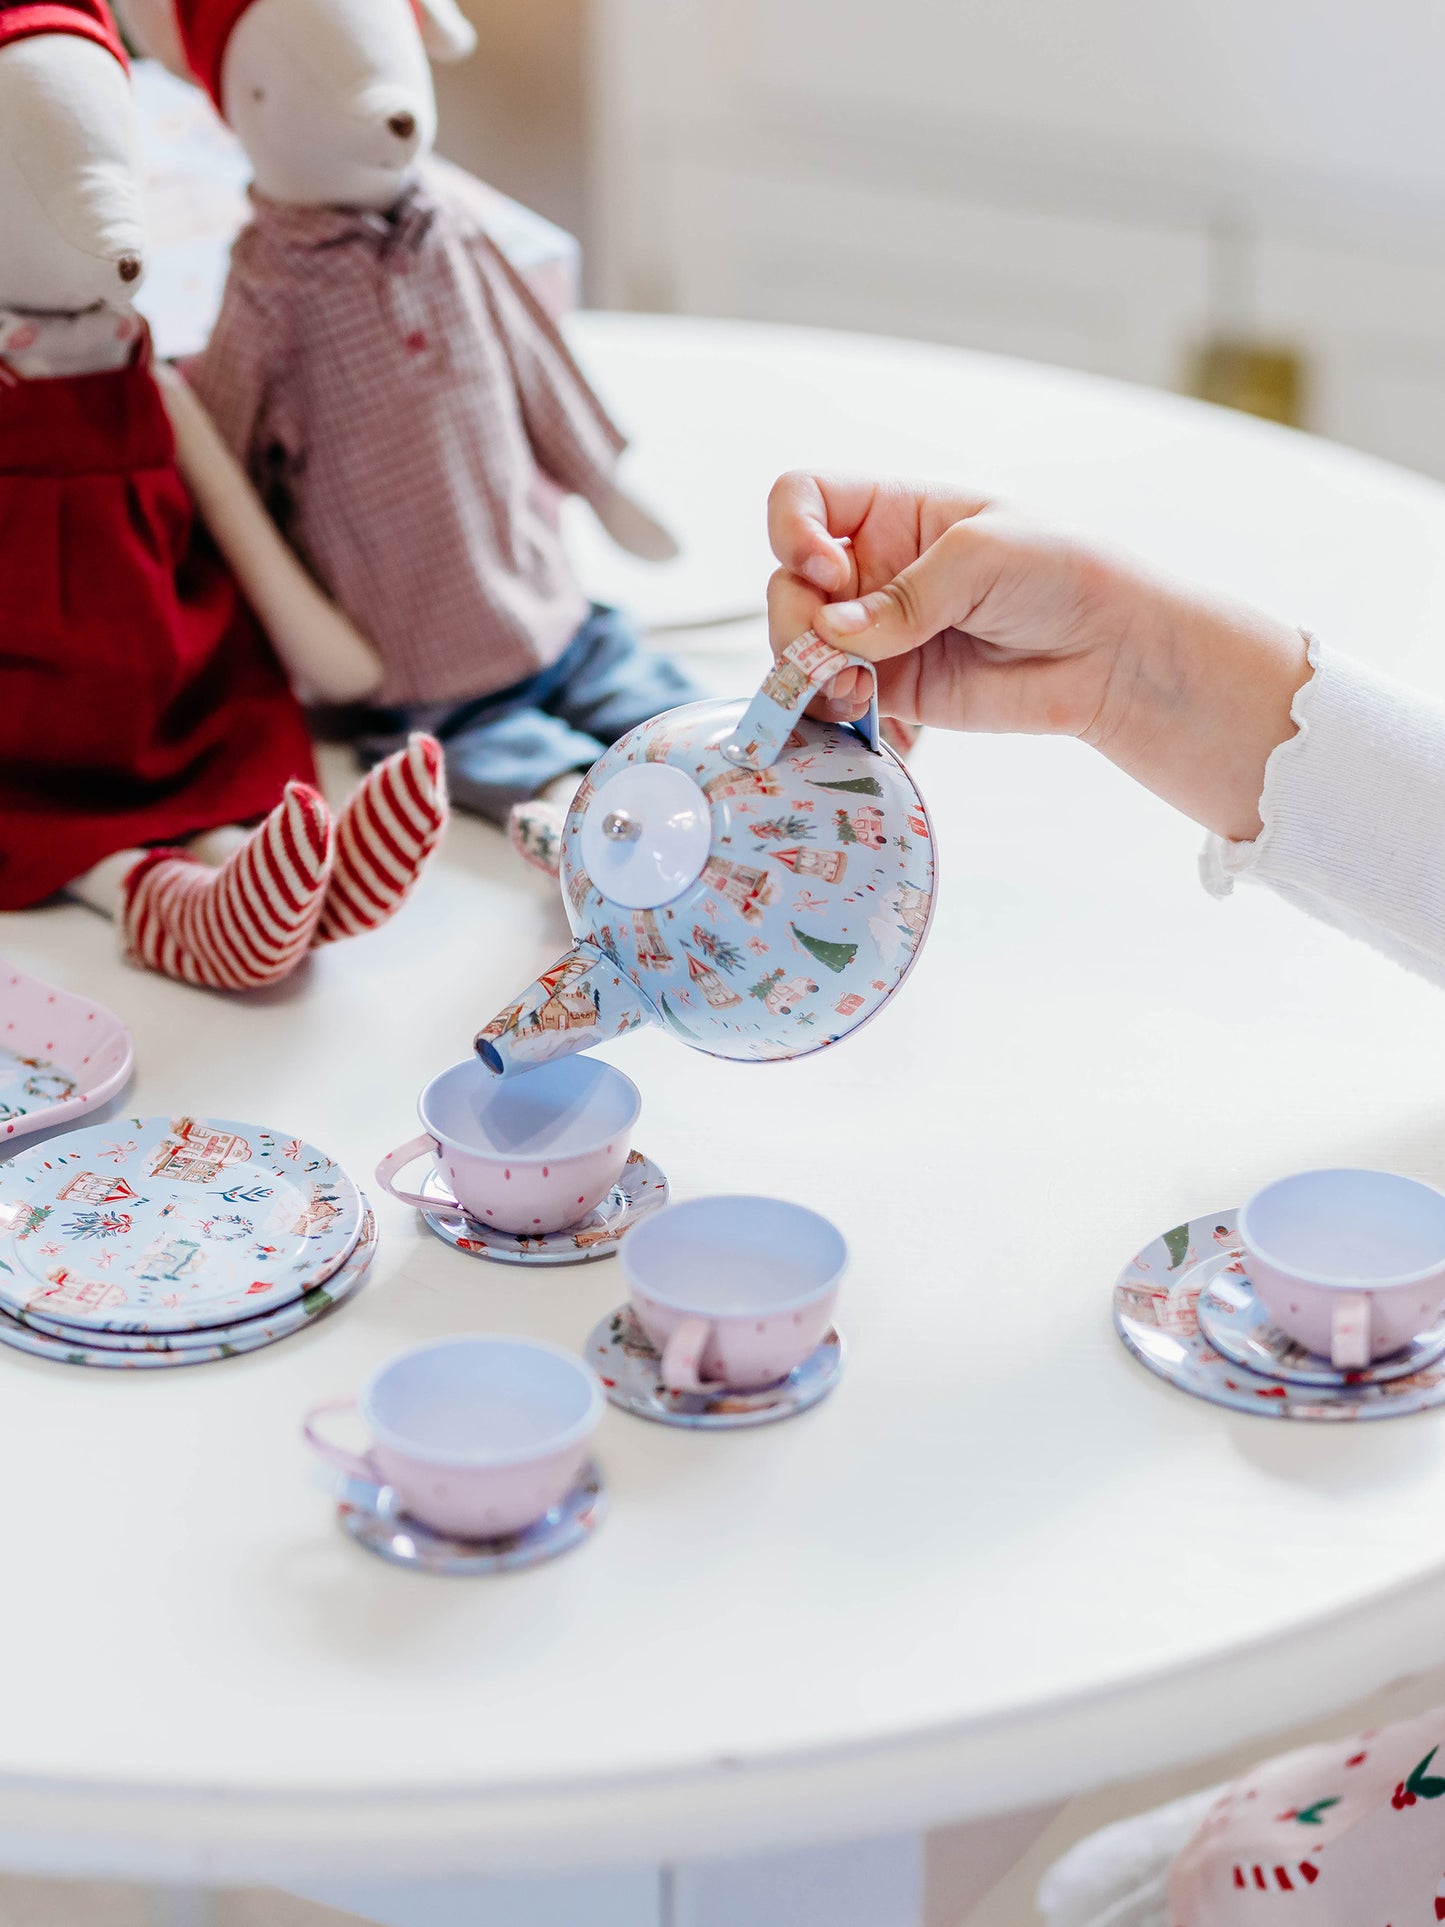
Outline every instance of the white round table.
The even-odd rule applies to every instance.
[[[623,1293],[615,1263],[533,1273],[467,1260],[382,1198],[383,1247],[365,1293],[316,1330],[246,1359],[178,1373],[99,1374],[0,1352],[7,1664],[0,1729],[0,1863],[200,1876],[467,1873],[724,1854],[1015,1809],[1270,1731],[1445,1653],[1445,1418],[1328,1430],[1235,1417],[1172,1392],[1125,1356],[1109,1325],[1113,1278],[1145,1239],[1295,1166],[1360,1160],[1445,1179],[1445,1007],[1433,990],[1258,892],[1218,906],[1195,883],[1195,831],[1075,744],[931,735],[915,760],[936,820],[943,884],[933,939],[902,997],[847,1047],[787,1067],[731,1067],[651,1032],[613,1049],[645,1093],[640,1141],[678,1194],[767,1189],[833,1213],[853,1246],[842,1311],[852,1359],[837,1395],[801,1421],[722,1438],[655,1427],[610,1411],[599,1439],[612,1513],[587,1548],[540,1570],[489,1582],[429,1579],[386,1567],[344,1537],[297,1434],[300,1414],[412,1341],[474,1327],[537,1333],[575,1347]],[[744,326],[584,317],[580,345],[640,439],[639,477],[675,510],[693,558],[650,581],[596,555],[590,571],[660,617],[756,608],[764,582],[763,494],[780,466],[805,461],[972,477],[1253,596],[1437,689],[1445,686],[1445,491],[1338,449],[1157,394],[952,351]],[[559,905],[484,826],[462,819],[405,915],[268,996],[214,997],[124,967],[110,926],[75,906],[0,918],[0,949],[25,968],[111,1003],[135,1028],[139,1068],[124,1113],[210,1113],[271,1123],[321,1142],[360,1176],[414,1129],[415,1093],[567,940]],[[761,629],[713,672],[744,694],[763,666]]]

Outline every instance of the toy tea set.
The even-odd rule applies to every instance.
[[[1130,1260],[1114,1289],[1114,1323],[1125,1344],[1151,1370],[1185,1391],[1232,1409],[1285,1418],[1357,1420],[1403,1415],[1445,1403],[1445,1194],[1414,1179],[1374,1170],[1343,1169],[1303,1172],[1268,1185],[1239,1208],[1195,1219],[1161,1235]]]
[[[476,1260],[542,1268],[618,1255],[629,1298],[595,1327],[579,1356],[533,1339],[477,1333],[424,1345],[385,1363],[356,1398],[315,1407],[304,1436],[341,1477],[337,1516],[352,1538],[386,1560],[426,1572],[476,1574],[523,1569],[585,1542],[604,1514],[605,1490],[590,1445],[606,1403],[663,1425],[726,1431],[779,1421],[814,1406],[838,1382],[845,1351],[833,1318],[847,1254],[840,1232],[818,1213],[769,1197],[703,1197],[672,1205],[664,1172],[633,1144],[642,1099],[630,1078],[580,1051],[655,1021],[699,1049],[749,1062],[781,1061],[836,1043],[872,1016],[905,979],[929,926],[935,870],[926,809],[908,772],[878,743],[876,709],[857,727],[805,718],[809,699],[850,661],[808,634],[782,656],[751,703],[699,703],[665,714],[620,740],[583,781],[565,827],[562,880],[575,946],[478,1033],[473,1056],[431,1080],[419,1099],[421,1133],[382,1159],[375,1176],[451,1247]],[[377,1246],[363,1191],[317,1146],[234,1120],[186,1117],[105,1122],[29,1147],[0,1169],[0,1342],[67,1363],[125,1368],[203,1363],[273,1343],[313,1322],[360,1288]],[[1115,1288],[1114,1319],[1125,1344],[1153,1371],[1193,1394],[1236,1409],[1309,1420],[1389,1416],[1445,1402],[1445,1196],[1411,1180],[1373,1172],[1311,1172],[1270,1185],[1241,1208],[1174,1227],[1136,1255]],[[129,1074],[129,1033],[108,1013],[11,973],[6,1007],[7,1132],[15,1137],[104,1101]],[[320,1428],[337,1410],[354,1406],[369,1437],[365,1452],[348,1451]],[[432,1166],[418,1191],[399,1175],[424,1156]]]

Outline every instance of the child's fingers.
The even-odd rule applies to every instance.
[[[816,616],[827,599],[813,584],[785,569],[776,570],[768,583],[767,600],[770,645],[776,656],[805,631],[813,627]]]
[[[775,555],[783,566],[835,598],[857,594],[856,570],[849,539],[863,518],[874,493],[872,484],[819,477],[798,469],[781,476],[770,493],[768,507],[769,540]]]
[[[994,544],[972,519],[951,525],[934,544],[883,588],[857,600],[830,603],[819,608],[812,624],[819,636],[846,652],[881,661],[910,652],[948,628],[966,628],[996,579],[998,560]]]

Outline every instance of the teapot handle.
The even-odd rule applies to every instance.
[[[876,666],[861,657],[843,654],[808,629],[783,651],[744,713],[732,735],[721,746],[722,754],[735,764],[752,769],[768,768],[778,759],[797,720],[814,696],[846,667],[866,668],[873,681],[873,694],[867,714],[855,725],[867,748],[878,753],[880,746]]]

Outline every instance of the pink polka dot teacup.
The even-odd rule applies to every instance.
[[[784,1379],[815,1350],[829,1331],[848,1252],[843,1237],[824,1216],[786,1201],[756,1196],[710,1196],[666,1207],[637,1225],[618,1247],[619,1262],[630,1286],[632,1312],[661,1357],[660,1376],[668,1390],[685,1393],[758,1390]]]
[[[592,1056],[571,1056],[546,1064],[513,1079],[497,1080],[475,1057],[454,1065],[429,1082],[417,1103],[424,1132],[384,1157],[376,1171],[377,1182],[392,1196],[425,1211],[437,1211],[439,1202],[398,1185],[396,1178],[407,1165],[430,1153],[462,1211],[480,1224],[512,1234],[541,1236],[584,1220],[616,1184],[627,1159],[642,1101],[635,1085],[623,1073]]]
[[[565,1498],[579,1477],[605,1406],[599,1383],[583,1361],[549,1343],[505,1335],[469,1334],[430,1343],[401,1354],[376,1371],[357,1399],[330,1400],[314,1408],[304,1423],[304,1437],[318,1455],[345,1473],[392,1488],[406,1514],[440,1532],[474,1540],[499,1539],[532,1527]],[[317,1423],[329,1414],[355,1408],[372,1442],[364,1455],[352,1452],[324,1437]]]
[[[1237,1229],[1251,1286],[1278,1328],[1297,1343],[1343,1370],[1359,1368],[1400,1350],[1436,1321],[1445,1302],[1445,1195],[1432,1186],[1401,1175],[1365,1169],[1342,1168],[1307,1171],[1280,1180],[1255,1193],[1238,1212]]]

